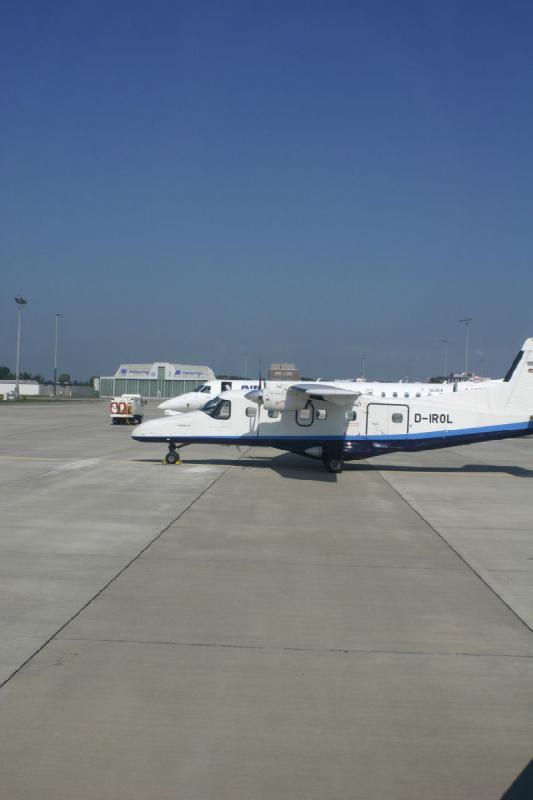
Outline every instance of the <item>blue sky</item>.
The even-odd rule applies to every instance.
[[[438,372],[442,362],[439,338],[449,338],[449,367],[460,369],[464,363],[462,317],[472,316],[472,365],[487,374],[501,375],[525,337],[533,334],[533,55],[533,5],[528,2],[426,2],[373,0],[368,2],[225,2],[15,2],[5,1],[0,12],[0,275],[0,363],[15,367],[16,293],[30,300],[24,312],[23,368],[51,375],[55,311],[61,312],[60,368],[78,378],[114,372],[119,362],[168,360],[210,364],[218,371],[241,372],[245,351],[252,372],[258,361],[296,361],[306,374],[343,376],[358,372],[363,353],[370,377],[421,377]]]

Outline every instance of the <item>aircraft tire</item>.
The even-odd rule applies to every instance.
[[[331,473],[337,474],[343,472],[343,460],[339,458],[331,458],[324,461],[327,470]]]
[[[170,465],[176,464],[178,460],[179,457],[177,453],[172,451],[173,452],[168,452],[165,457],[165,462]]]

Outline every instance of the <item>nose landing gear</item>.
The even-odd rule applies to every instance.
[[[176,447],[174,443],[170,442],[168,452],[164,459],[164,463],[171,465],[178,465],[182,463],[181,461],[179,452]]]

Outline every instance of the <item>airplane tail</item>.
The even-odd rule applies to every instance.
[[[508,411],[519,411],[523,410],[530,415],[533,415],[533,338],[529,338],[525,341],[521,350],[517,355],[505,377],[503,382],[509,386],[509,395],[506,407]]]

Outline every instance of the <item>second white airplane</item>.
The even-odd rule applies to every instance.
[[[464,381],[453,383],[425,383],[421,382],[401,383],[369,382],[360,380],[354,381],[334,381],[326,383],[360,394],[392,399],[401,398],[418,398],[459,391],[477,390],[499,381],[483,380],[474,382]],[[259,381],[251,379],[228,380],[218,379],[202,384],[192,391],[170,398],[159,404],[158,408],[164,411],[165,415],[170,416],[202,409],[209,400],[227,391],[239,391],[255,389],[259,388]],[[295,382],[286,381],[287,387]]]

